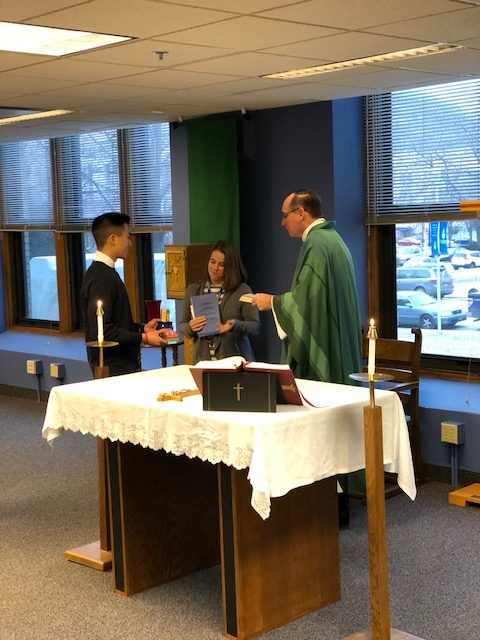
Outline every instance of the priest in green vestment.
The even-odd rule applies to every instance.
[[[360,371],[362,342],[361,325],[353,263],[350,251],[334,227],[334,223],[326,221],[322,216],[321,198],[311,190],[294,191],[286,197],[282,206],[282,223],[291,237],[298,237],[303,240],[290,291],[281,295],[260,293],[253,296],[253,303],[260,311],[272,309],[279,336],[283,341],[282,352],[282,362],[290,365],[295,377],[344,384],[354,384],[348,374]],[[347,526],[349,522],[348,491],[362,491],[364,487],[364,471],[338,477],[343,490],[339,497],[339,526]]]
[[[303,241],[290,291],[281,295],[258,293],[253,298],[253,304],[261,310],[272,309],[279,334],[283,341],[282,362],[289,364],[296,377],[337,383],[352,384],[349,374],[361,370],[361,325],[352,258],[346,245],[334,227],[334,223],[326,221],[322,216],[320,197],[313,190],[294,191],[285,198],[282,208],[282,223],[291,237],[301,237]]]

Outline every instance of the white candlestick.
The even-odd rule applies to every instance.
[[[97,305],[97,309],[96,313],[97,317],[97,334],[98,343],[103,344],[104,338],[103,317],[104,313],[101,300],[98,300]]]
[[[369,376],[373,376],[375,372],[375,342],[377,335],[374,319],[370,319],[370,326],[368,334],[369,343],[368,356],[368,369],[367,371]]]

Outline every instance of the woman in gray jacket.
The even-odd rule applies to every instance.
[[[214,360],[235,355],[241,355],[247,360],[253,360],[254,357],[249,335],[257,335],[260,331],[259,312],[248,302],[240,302],[240,296],[253,292],[246,283],[246,272],[238,251],[234,246],[221,240],[212,249],[207,265],[205,279],[189,285],[186,290],[179,329],[187,337],[194,339],[193,361]],[[204,316],[192,318],[191,309],[191,297],[208,293],[213,293],[217,296],[220,316],[219,333],[204,337],[197,336],[207,321]]]

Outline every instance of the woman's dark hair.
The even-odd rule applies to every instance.
[[[235,290],[242,282],[246,282],[247,277],[247,273],[242,261],[240,254],[235,246],[225,241],[218,241],[212,248],[209,256],[209,260],[214,250],[224,254],[224,283],[223,285],[225,292],[230,292]],[[206,276],[206,280],[209,280],[208,271],[208,264],[207,262]]]

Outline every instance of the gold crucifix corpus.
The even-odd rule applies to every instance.
[[[237,382],[236,386],[233,387],[234,391],[235,389],[237,393],[237,401],[241,401],[241,393],[240,395],[241,390],[244,390],[244,387],[241,386],[239,382]]]

